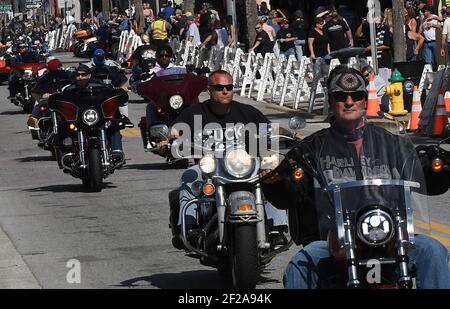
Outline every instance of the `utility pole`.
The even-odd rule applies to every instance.
[[[403,10],[404,10],[404,0],[392,0],[393,18],[393,48],[394,62],[402,62],[406,61],[406,50],[405,46],[406,42],[405,37],[405,23]]]

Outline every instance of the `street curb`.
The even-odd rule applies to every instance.
[[[26,264],[17,250],[1,227],[0,228],[0,289],[40,289],[42,288]]]

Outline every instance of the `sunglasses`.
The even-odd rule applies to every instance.
[[[255,27],[255,30],[257,30],[261,29],[261,27]]]
[[[89,73],[86,73],[82,72],[84,73],[78,72],[77,71],[76,76],[83,76],[84,77],[89,75]]]
[[[223,91],[225,89],[228,91],[232,91],[233,89],[233,84],[221,85],[222,84],[217,84],[215,85],[209,85],[211,86],[209,87],[215,91]]]
[[[363,91],[359,91],[355,92],[334,92],[332,95],[335,101],[338,102],[346,102],[349,95],[351,97],[353,101],[360,101],[365,99],[366,97],[366,93]]]
[[[161,54],[157,56],[160,58],[168,58],[172,57],[168,54]]]

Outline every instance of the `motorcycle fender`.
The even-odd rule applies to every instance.
[[[257,210],[255,201],[255,197],[253,193],[246,191],[236,191],[231,194],[228,199],[229,209],[230,210],[229,217],[231,219],[235,219],[240,218],[244,220],[248,220],[249,219],[257,216]]]
[[[88,140],[88,149],[99,149],[101,148],[100,139],[96,137],[89,137]]]

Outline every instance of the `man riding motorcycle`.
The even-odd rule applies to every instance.
[[[91,86],[95,87],[102,84],[102,82],[95,79],[91,79],[91,70],[87,65],[81,64],[76,68],[75,75],[75,80],[69,85],[63,88],[63,90],[75,88],[81,90]],[[111,136],[111,147],[112,153],[114,153],[116,157],[120,157],[124,158],[122,143],[120,131],[116,130]],[[62,140],[64,139],[64,136],[58,136],[58,141],[56,142],[55,149],[58,164],[62,169],[61,159],[63,155],[61,151]]]
[[[11,59],[11,68],[17,63],[30,63],[39,62],[45,60],[43,57],[34,52],[29,51],[29,46],[26,42],[21,42],[18,47],[19,49],[19,54]],[[16,100],[16,96],[20,91],[20,73],[14,70],[10,74],[8,82],[10,95],[9,97],[12,101]]]
[[[60,60],[56,58],[48,61],[47,66],[48,71],[40,78],[38,80],[35,86],[32,90],[32,96],[36,99],[36,103],[30,116],[27,122],[28,126],[32,127],[37,128],[37,123],[41,115],[38,102],[42,99],[47,100],[51,94],[61,89],[65,86],[70,83],[71,77],[69,73],[63,69],[62,64]]]
[[[114,87],[118,87],[122,88],[127,91],[128,91],[126,84],[128,78],[116,66],[110,65],[109,61],[105,57],[105,53],[103,49],[95,49],[93,57],[91,63],[92,68],[91,71],[91,75],[93,79],[98,79],[103,81],[108,80]],[[123,118],[122,120],[126,127],[132,128],[134,125],[128,117],[128,102],[118,108]]]
[[[293,150],[299,154],[293,161],[307,160],[312,161],[312,165],[322,167],[317,174],[305,173],[304,179],[298,185],[282,173],[271,178],[263,187],[264,192],[269,201],[281,209],[293,209],[298,215],[298,234],[293,236],[297,244],[301,243],[304,247],[291,260],[285,270],[283,281],[285,288],[320,288],[331,275],[337,275],[329,268],[324,267],[329,260],[335,261],[327,245],[327,234],[334,229],[330,219],[336,215],[323,209],[335,209],[328,196],[317,184],[324,180],[328,186],[335,185],[348,181],[378,179],[403,179],[417,182],[423,179],[422,170],[413,145],[383,129],[367,123],[365,115],[368,94],[364,77],[359,71],[339,65],[330,73],[327,84],[331,107],[335,117],[330,128],[319,131],[301,141]],[[448,253],[446,248],[436,240],[424,235],[415,235],[415,249],[408,252],[409,259],[408,268],[416,267],[416,284],[418,288],[450,288],[450,275],[448,265]],[[366,186],[367,190],[355,191],[350,200],[359,204],[384,205],[382,201],[390,200],[397,201],[397,196],[387,189],[383,194],[374,195]],[[321,206],[330,204],[330,208]]]
[[[188,125],[191,129],[192,137],[180,136],[183,138],[192,138],[199,133],[202,134],[212,125],[218,125],[213,131],[218,143],[226,143],[232,140],[239,139],[244,132],[243,126],[254,123],[257,127],[261,124],[269,124],[270,122],[261,112],[252,106],[233,101],[233,84],[231,75],[228,72],[219,70],[212,73],[208,79],[210,99],[202,103],[192,105],[181,113],[179,117],[174,121],[174,125],[183,123]],[[195,198],[193,186],[204,178],[198,165],[194,165],[183,173],[181,180],[181,184],[179,196],[180,206],[179,219],[177,223],[171,216],[171,226],[175,229],[174,234],[173,243],[175,247],[182,248],[179,236],[181,220],[181,210],[184,205]],[[277,240],[273,242],[279,245],[285,244],[287,240],[284,234],[288,229],[286,212],[278,210],[266,202],[265,207],[269,219],[272,219],[272,237]],[[188,214],[192,221],[187,223],[195,225],[195,209],[191,208]],[[222,131],[226,128],[228,131],[233,130],[236,134],[223,134],[220,139],[218,131]],[[175,138],[179,137],[179,133],[173,126],[171,132],[171,137]],[[168,151],[164,147],[164,141],[158,145],[160,152]],[[195,123],[194,117],[196,118],[200,117],[200,123]],[[235,127],[232,129],[228,126],[231,124]],[[200,129],[200,132],[195,132],[196,129]]]

